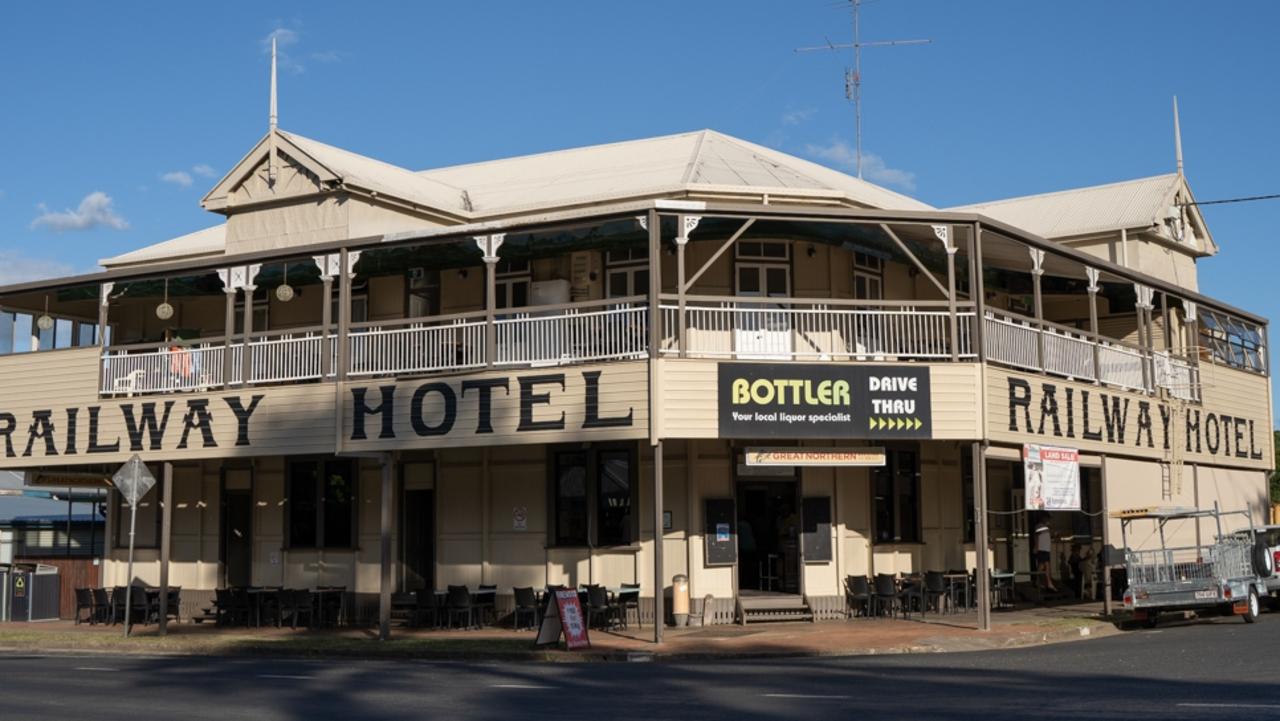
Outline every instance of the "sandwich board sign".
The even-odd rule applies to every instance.
[[[544,610],[542,624],[535,642],[536,646],[555,644],[563,631],[568,651],[590,647],[586,623],[577,591],[572,589],[556,590],[553,597],[547,598],[547,606]],[[551,613],[553,603],[557,613]]]
[[[133,583],[133,569],[137,504],[155,485],[156,479],[136,453],[114,475],[112,479],[114,486],[131,508],[125,604],[124,609],[124,633],[126,637],[130,635],[132,611],[131,598]]]

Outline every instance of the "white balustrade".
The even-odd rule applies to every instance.
[[[495,365],[544,365],[612,359],[639,358],[648,355],[648,307],[641,305],[628,305],[589,311],[571,309],[540,314],[529,313],[500,318],[495,321],[497,354]]]
[[[222,386],[225,348],[221,343],[189,346],[182,345],[146,350],[109,350],[102,356],[101,392],[105,394],[132,394],[203,390]]]
[[[459,320],[441,323],[417,323],[402,327],[388,326],[375,326],[353,331],[350,335],[350,376],[360,376],[405,373],[415,373],[483,367],[485,363],[485,321],[481,320]]]
[[[947,359],[951,358],[950,311],[907,308],[853,308],[816,305],[811,308],[773,306],[764,302],[724,303],[720,306],[686,305],[686,354],[695,356],[745,359],[840,360]],[[663,305],[664,340],[659,352],[670,355],[678,351],[677,333],[678,307]],[[957,356],[966,359],[974,357],[971,342],[974,312],[958,312]]]

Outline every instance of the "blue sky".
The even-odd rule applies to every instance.
[[[224,2],[216,8],[178,3],[25,3],[7,6],[0,32],[0,245],[0,282],[93,269],[97,259],[211,225],[219,219],[199,209],[198,199],[265,132],[268,84],[266,39],[274,30],[282,38],[281,127],[413,169],[709,127],[839,167],[852,140],[853,114],[841,91],[846,54],[795,54],[793,47],[850,39],[848,4],[838,0],[590,2],[482,3],[380,3]],[[873,0],[863,5],[864,40],[931,37],[931,45],[867,50],[864,56],[864,126],[869,178],[941,206],[1139,177],[1173,170],[1170,96],[1179,95],[1188,176],[1200,200],[1280,192],[1279,52],[1272,36],[1280,21],[1280,4],[1271,2],[1072,2]],[[1280,219],[1280,200],[1205,208],[1223,255],[1201,264],[1201,287],[1210,294],[1269,317],[1280,317],[1273,231]]]

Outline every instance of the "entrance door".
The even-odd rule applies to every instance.
[[[402,551],[404,579],[402,590],[407,592],[422,589],[431,589],[434,584],[434,490],[405,490],[403,494],[403,547]]]
[[[253,504],[251,490],[225,490],[224,495],[224,515],[223,532],[225,583],[229,586],[251,586],[252,558],[252,526]]]
[[[797,481],[791,480],[748,480],[737,483],[737,500],[739,557],[739,587],[741,591],[798,593],[800,586],[799,540],[800,518]]]
[[[738,303],[740,311],[736,314],[734,346],[738,359],[787,359],[791,357],[793,344],[791,318],[784,305],[764,302]],[[736,291],[738,296],[765,298],[790,298],[790,275],[788,266],[772,263],[752,263],[739,261],[736,267]]]

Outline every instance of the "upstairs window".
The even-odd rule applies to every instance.
[[[1266,351],[1261,328],[1256,325],[1216,311],[1202,309],[1198,315],[1200,342],[1211,359],[1229,366],[1264,374],[1267,366]]]
[[[883,259],[863,252],[854,252],[854,271],[853,284],[854,298],[862,300],[883,300]]]

